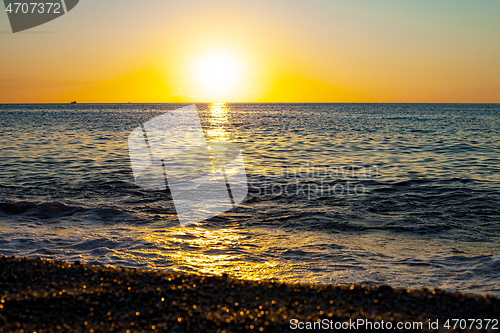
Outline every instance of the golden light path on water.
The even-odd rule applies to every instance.
[[[168,229],[168,231],[156,232],[144,236],[145,241],[155,244],[155,248],[171,248],[174,243],[178,251],[166,254],[156,250],[151,253],[160,256],[167,256],[169,262],[175,262],[171,269],[179,271],[194,271],[200,274],[229,274],[236,277],[254,280],[269,279],[276,279],[285,272],[292,271],[292,264],[287,264],[273,260],[264,260],[260,254],[255,253],[254,260],[248,260],[248,250],[258,249],[263,252],[270,250],[263,242],[255,243],[256,239],[252,237],[248,231],[227,229],[212,230],[203,228],[179,228]],[[206,131],[208,145],[212,141],[221,141],[228,142],[232,141],[228,128],[231,124],[229,114],[229,106],[224,103],[211,103],[208,109],[208,121],[209,127]],[[146,254],[149,250],[142,250]],[[255,239],[249,242],[251,238]]]
[[[289,238],[284,249],[276,249],[276,243],[277,239],[290,237],[285,234],[269,236],[268,231],[262,231],[228,228],[215,229],[199,227],[175,227],[156,231],[148,228],[150,232],[139,232],[143,241],[155,245],[141,250],[134,250],[135,254],[124,252],[119,255],[133,261],[139,260],[150,268],[157,269],[167,269],[187,273],[192,273],[216,275],[227,274],[235,277],[253,280],[263,280],[301,281],[295,278],[298,270],[304,270],[304,277],[309,275],[302,263],[298,262],[280,260],[278,256],[282,253],[291,250],[300,252],[302,247],[313,239],[297,237],[292,245]],[[224,103],[211,103],[205,111],[207,124],[206,134],[209,147],[211,142],[232,142],[230,127],[231,123],[230,107]],[[308,276],[308,281],[314,281],[312,277]]]
[[[304,277],[308,276],[307,268],[300,262],[277,260],[279,255],[287,252],[301,251],[300,249],[311,244],[312,238],[297,237],[292,244],[291,238],[280,232],[276,235],[268,236],[268,231],[256,230],[249,231],[232,229],[220,229],[214,230],[196,227],[189,227],[183,228],[179,227],[150,233],[143,236],[143,240],[154,245],[155,251],[141,250],[143,256],[153,255],[158,258],[163,257],[172,265],[167,269],[183,272],[214,275],[226,274],[235,277],[252,280],[272,280],[298,282],[302,279],[297,279],[297,270],[303,270]],[[160,269],[165,268],[160,259],[147,263],[151,268]],[[288,238],[282,248],[278,247],[280,238]],[[157,249],[165,249],[165,252]]]
[[[279,272],[283,270],[282,264],[272,260],[266,261],[259,260],[255,262],[248,261],[243,255],[243,251],[235,250],[234,247],[252,247],[252,244],[242,245],[245,240],[246,236],[228,229],[214,230],[210,230],[199,228],[180,228],[172,230],[176,234],[166,239],[164,234],[155,233],[145,236],[146,241],[154,243],[161,248],[168,246],[174,243],[181,249],[185,248],[188,250],[180,250],[175,253],[168,254],[169,260],[175,262],[174,270],[194,269],[201,274],[228,274],[242,278],[255,280],[264,279],[270,279],[280,275]],[[265,251],[265,247],[261,250]]]
[[[228,106],[224,103],[212,103],[209,107],[210,116],[208,120],[209,120],[210,127],[207,131],[207,135],[209,140],[214,141],[230,141],[230,134],[225,128],[230,125],[229,118],[229,111]]]

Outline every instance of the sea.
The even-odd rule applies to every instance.
[[[247,197],[227,212],[192,225],[181,226],[169,188],[158,190],[143,189],[135,183],[128,147],[128,137],[133,130],[149,120],[187,104],[0,104],[0,256],[38,257],[91,264],[207,275],[227,275],[244,279],[281,281],[290,283],[387,285],[400,288],[437,288],[483,295],[500,296],[500,104],[247,104],[213,103],[196,105],[206,142],[232,142],[242,151],[248,188]]]

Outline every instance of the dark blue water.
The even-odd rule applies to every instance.
[[[169,191],[147,191],[135,185],[128,154],[127,139],[131,131],[153,117],[182,106],[174,104],[81,104],[75,105],[0,105],[0,255],[37,256],[90,263],[208,274],[224,273],[248,279],[273,279],[291,282],[387,284],[408,289],[426,286],[500,296],[500,105],[443,104],[197,104],[207,141],[228,141],[238,143],[243,151],[250,193],[237,208],[195,226],[180,228]]]

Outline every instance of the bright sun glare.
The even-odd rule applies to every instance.
[[[215,53],[208,54],[199,59],[195,68],[195,74],[197,81],[206,98],[217,99],[225,98],[231,95],[236,86],[241,79],[242,73],[242,66],[234,56],[228,53],[218,52],[213,52]]]

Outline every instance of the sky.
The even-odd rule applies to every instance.
[[[12,33],[4,5],[0,2],[0,103],[66,103],[73,101],[93,103],[206,102],[341,102],[448,103],[500,103],[500,1],[496,0],[243,0],[135,0],[82,0],[72,11],[48,23],[16,34]]]

